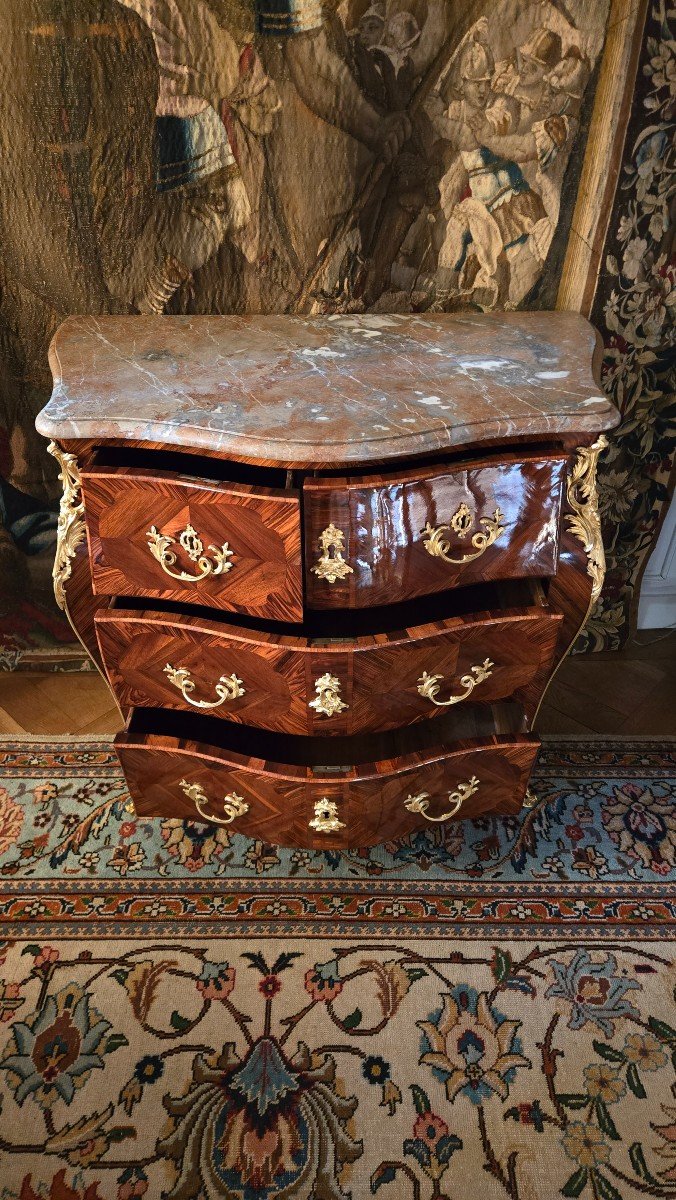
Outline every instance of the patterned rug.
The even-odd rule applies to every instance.
[[[540,805],[519,819],[466,822],[353,854],[280,850],[200,823],[136,819],[108,742],[0,742],[0,1197],[4,1200],[217,1200],[367,1200],[456,1200],[480,1189],[483,1200],[676,1198],[676,1018],[673,938],[676,891],[676,742],[549,741],[540,757],[535,786]]]

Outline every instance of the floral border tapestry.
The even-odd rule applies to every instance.
[[[608,572],[601,599],[580,641],[580,649],[604,650],[620,648],[629,635],[642,572],[656,537],[669,497],[676,442],[676,141],[676,8],[655,0],[649,13],[625,148],[624,160],[607,239],[605,260],[591,318],[604,333],[603,384],[623,417],[600,464],[599,489]]]

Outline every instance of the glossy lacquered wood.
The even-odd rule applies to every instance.
[[[134,468],[97,466],[96,462],[81,472],[94,592],[107,595],[148,596],[291,621],[302,618],[302,592],[300,503],[297,493],[238,484],[224,484]],[[218,550],[226,543],[231,554],[226,571],[208,574],[194,582],[169,576],[151,550],[151,529],[174,539],[170,548],[178,557],[173,572],[197,576],[201,570],[175,539],[190,526],[200,538],[206,555],[215,561],[213,546]]]
[[[346,763],[340,770],[280,763],[161,733],[135,732],[131,730],[117,736],[116,746],[135,807],[140,815],[202,820],[184,786],[197,785],[207,801],[206,813],[222,817],[224,797],[237,796],[249,807],[226,828],[269,842],[300,847],[333,849],[365,846],[406,835],[429,824],[423,815],[406,809],[406,799],[427,793],[430,815],[437,818],[449,809],[449,796],[475,777],[479,785],[458,810],[457,818],[473,818],[489,813],[515,813],[520,808],[539,743],[534,737],[497,735],[456,742],[372,762]],[[343,827],[332,832],[316,831],[311,824],[319,804],[330,803]]]
[[[168,612],[130,610],[118,605],[99,613],[95,623],[108,678],[121,705],[195,711],[195,704],[219,704],[208,712],[221,719],[293,734],[339,735],[394,728],[448,713],[448,700],[468,693],[466,677],[489,660],[486,674],[469,693],[470,699],[489,703],[512,695],[547,677],[562,617],[534,599],[530,606],[454,617],[396,631],[346,639],[306,638],[242,629],[221,620]],[[333,690],[340,702],[332,713],[321,711],[321,682],[328,676],[338,684]],[[243,694],[220,701],[215,686],[234,674],[240,681]],[[186,668],[194,685],[187,699],[172,680],[167,667]],[[419,684],[424,674],[441,676],[435,701],[419,692]]]
[[[553,453],[533,456],[504,454],[496,459],[446,467],[420,468],[394,475],[364,477],[357,479],[307,479],[305,488],[306,590],[308,606],[319,609],[357,607],[390,603],[479,581],[553,575],[557,570],[562,490],[568,455]],[[343,559],[352,570],[333,582],[314,570],[321,556],[321,533],[332,525],[344,535]],[[462,537],[449,528],[445,534],[450,545],[449,558],[468,560],[459,564],[431,555],[425,545],[428,528],[446,527],[464,505],[471,515],[471,526]],[[481,520],[492,520],[497,510],[502,530],[493,543],[477,555],[471,539],[486,529]]]

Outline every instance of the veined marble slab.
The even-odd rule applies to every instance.
[[[574,313],[519,313],[499,314],[362,315],[326,317],[246,316],[72,317],[58,329],[49,351],[55,385],[51,399],[36,421],[39,432],[56,439],[131,440],[206,451],[243,460],[301,466],[344,465],[420,455],[490,439],[511,440],[569,434],[593,434],[617,424],[618,415],[593,378],[591,363],[598,338],[591,324]]]

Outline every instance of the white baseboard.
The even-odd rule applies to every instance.
[[[659,576],[652,576],[644,575],[640,595],[637,626],[639,630],[648,629],[664,629],[676,626],[676,586],[673,579],[665,579]]]
[[[641,585],[637,625],[638,629],[670,628],[676,626],[676,501],[671,501],[656,544],[647,566]]]

